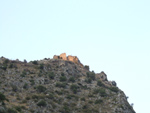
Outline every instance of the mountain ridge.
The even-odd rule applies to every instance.
[[[1,87],[0,88],[0,94],[7,98],[0,99],[0,112],[8,113],[10,112],[17,113],[21,112],[22,113],[86,113],[135,113],[132,107],[128,102],[124,92],[119,89],[115,81],[108,81],[107,76],[103,71],[101,73],[97,73],[89,71],[89,66],[81,64],[81,63],[77,57],[72,56],[71,60],[68,59],[65,54],[61,54],[59,58],[56,54],[53,58],[54,59],[46,58],[42,60],[26,62],[26,60],[22,62],[18,60],[10,60],[3,57],[0,58],[0,78],[1,76],[0,83]]]

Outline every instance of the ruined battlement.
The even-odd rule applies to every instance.
[[[73,62],[82,66],[84,65],[82,64],[81,63],[77,56],[74,56],[70,55],[66,56],[66,53],[63,53],[59,55],[55,55],[54,54],[53,59],[60,59]]]

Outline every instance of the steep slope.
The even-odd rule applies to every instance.
[[[135,113],[135,112],[128,102],[124,92],[119,89],[114,81],[108,81],[105,73],[103,72],[96,74],[94,72],[90,72],[88,66],[82,66],[77,57],[73,57],[69,56],[69,59],[75,59],[75,63],[74,60],[69,61],[66,57],[65,60],[60,57],[56,57],[52,59],[45,59],[38,61],[34,61],[27,63],[26,61],[22,62],[18,60],[11,60],[1,57],[0,60],[0,113],[60,113]]]

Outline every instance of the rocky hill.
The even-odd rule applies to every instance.
[[[96,73],[89,71],[89,66],[84,66],[76,56],[68,56],[64,53],[58,56],[54,55],[53,59],[47,58],[37,61],[38,60],[28,62],[25,60],[22,62],[18,60],[10,60],[1,56],[0,61],[0,113],[135,113],[131,105],[128,103],[127,98],[123,91],[118,88],[115,81],[108,81],[107,76],[104,72]]]

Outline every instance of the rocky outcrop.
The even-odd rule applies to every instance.
[[[107,79],[107,75],[102,71],[101,73],[97,73],[96,76],[97,79],[101,79],[103,81],[109,81]]]
[[[109,86],[113,86],[117,87],[117,83],[114,81],[108,81],[107,76],[105,73],[105,72],[102,71],[101,73],[97,73],[95,77],[97,78],[95,79],[98,79],[102,81],[103,81],[103,82],[105,85],[111,87]]]
[[[83,66],[83,64],[81,64],[81,63],[77,56],[71,56],[73,55],[66,56],[66,53],[63,53],[59,55],[60,56],[55,55],[54,54],[53,59],[60,59],[73,62],[76,64],[80,64],[78,65]]]

